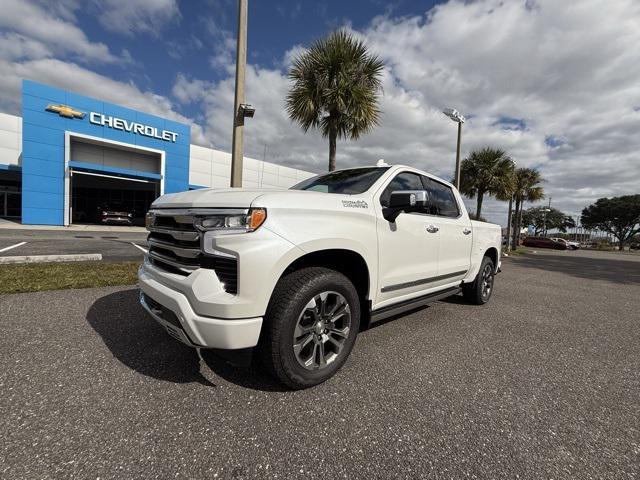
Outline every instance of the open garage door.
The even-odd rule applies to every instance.
[[[118,224],[123,225],[144,225],[144,217],[154,199],[161,195],[161,155],[157,153],[142,151],[133,147],[109,144],[90,140],[73,138],[71,141],[69,190],[70,196],[70,223]]]
[[[160,186],[158,181],[119,177],[78,170],[72,170],[71,185],[71,215],[72,223],[80,223],[138,225],[143,226],[145,215],[153,201],[159,196]]]

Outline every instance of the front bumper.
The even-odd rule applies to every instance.
[[[164,327],[171,336],[192,347],[199,347],[225,349],[239,349],[253,347],[257,345],[263,319],[259,317],[238,319],[226,319],[209,317],[196,314],[185,295],[160,283],[144,272],[142,267],[139,273],[139,282],[141,290],[140,303],[154,319]]]
[[[101,223],[105,224],[109,223],[120,224],[128,225],[132,225],[132,219],[128,217],[120,216],[103,216],[101,219]]]

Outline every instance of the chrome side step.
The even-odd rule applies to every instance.
[[[370,315],[370,323],[372,324],[385,319],[428,304],[447,297],[457,294],[461,292],[461,287],[456,286],[440,291],[391,305],[372,311]]]

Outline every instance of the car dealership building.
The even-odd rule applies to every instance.
[[[23,224],[62,225],[91,222],[100,206],[111,203],[124,204],[140,221],[152,201],[159,195],[206,187],[228,187],[230,182],[231,154],[191,144],[189,125],[145,113],[24,79],[22,87],[22,118],[0,112],[0,217],[21,219]],[[244,157],[243,187],[273,188],[290,186],[312,175],[308,172]]]

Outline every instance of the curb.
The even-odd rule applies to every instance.
[[[102,260],[102,254],[69,254],[67,255],[42,255],[20,256],[12,256],[0,257],[0,264],[10,264],[33,263],[69,262],[92,261],[98,261]]]

